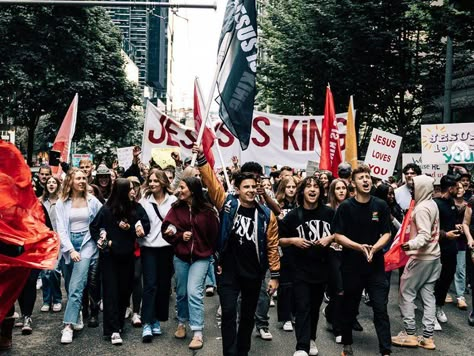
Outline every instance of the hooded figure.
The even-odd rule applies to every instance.
[[[412,256],[417,259],[430,260],[435,259],[440,257],[439,236],[439,213],[437,205],[432,198],[432,194],[434,189],[434,178],[424,175],[420,175],[413,178],[414,182],[414,193],[415,206],[412,213],[410,229],[409,251],[406,251],[407,255]]]

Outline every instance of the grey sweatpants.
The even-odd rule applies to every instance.
[[[422,318],[423,330],[423,336],[427,338],[433,335],[436,313],[436,302],[434,294],[434,289],[435,283],[439,277],[441,272],[441,266],[440,259],[430,260],[420,260],[410,257],[405,268],[400,281],[400,286],[399,305],[403,319],[404,327],[407,333],[412,335],[416,334],[415,309],[414,301],[419,293],[423,305],[424,313]]]

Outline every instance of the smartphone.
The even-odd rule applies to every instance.
[[[52,166],[56,167],[60,165],[59,159],[61,154],[61,152],[60,151],[52,150],[49,153],[49,165]]]

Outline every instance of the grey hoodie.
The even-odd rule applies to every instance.
[[[415,259],[424,260],[434,260],[440,257],[439,236],[439,210],[432,198],[434,178],[424,175],[413,177],[414,181],[414,194],[415,206],[411,217],[409,246],[410,250],[405,253]]]

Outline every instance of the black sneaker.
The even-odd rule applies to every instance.
[[[97,317],[95,316],[91,316],[88,322],[88,327],[90,328],[94,328],[99,326],[99,322]]]
[[[24,317],[23,325],[22,330],[22,335],[30,335],[32,332],[32,321],[31,317]]]
[[[468,323],[470,326],[474,326],[474,310],[472,311],[471,312],[468,317]]]
[[[362,326],[358,321],[357,318],[353,323],[352,328],[354,331],[358,331],[360,332],[364,330]]]

